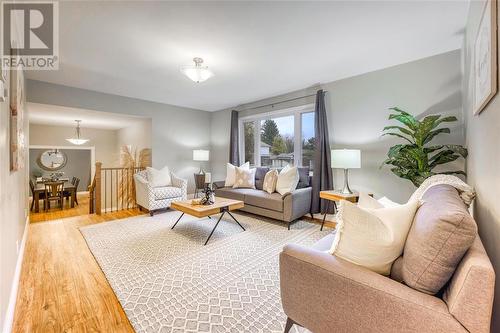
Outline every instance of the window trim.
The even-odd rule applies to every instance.
[[[246,162],[245,157],[244,128],[244,122],[254,122],[254,157],[255,167],[261,167],[260,148],[260,141],[261,121],[276,118],[288,116],[294,116],[294,165],[298,166],[302,165],[302,121],[301,117],[303,113],[315,112],[315,104],[313,103],[303,105],[284,109],[283,109],[260,113],[239,118],[238,123],[238,140],[240,161]],[[299,132],[299,136],[295,134]]]

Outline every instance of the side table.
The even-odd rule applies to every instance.
[[[359,193],[355,192],[351,194],[345,194],[339,191],[334,190],[331,190],[327,191],[320,191],[320,198],[323,199],[327,200],[327,207],[323,217],[321,228],[320,230],[322,231],[327,213],[330,207],[330,203],[333,203],[334,207],[334,213],[338,212],[337,211],[337,208],[336,201],[345,200],[355,203],[357,203],[359,199]],[[373,193],[368,195],[373,196]]]

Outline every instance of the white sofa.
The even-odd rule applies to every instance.
[[[140,208],[148,209],[152,217],[155,211],[168,208],[173,201],[183,200],[187,200],[187,180],[181,179],[171,172],[171,177],[172,185],[163,187],[153,187],[149,184],[145,170],[135,173],[134,178],[136,193],[136,201]]]

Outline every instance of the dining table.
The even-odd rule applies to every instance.
[[[40,194],[45,192],[45,184],[43,183],[37,183],[34,188],[34,210],[37,214],[40,210],[39,204],[40,198]],[[75,207],[76,195],[76,189],[75,185],[68,181],[64,182],[64,191],[66,191],[70,193],[70,207],[73,208]]]

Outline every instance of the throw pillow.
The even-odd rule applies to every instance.
[[[258,167],[256,168],[255,179],[255,185],[256,189],[263,190],[263,185],[265,176],[270,169],[267,167]]]
[[[309,175],[310,171],[309,168],[303,167],[302,168],[298,168],[299,176],[299,182],[297,186],[298,189],[303,188],[309,187],[310,185],[310,179]]]
[[[368,194],[363,192],[359,193],[358,205],[360,208],[369,209],[377,209],[382,208],[385,206],[383,204]]]
[[[282,169],[278,176],[276,187],[276,191],[282,195],[284,195],[293,191],[296,189],[299,181],[299,175],[297,167],[292,167],[288,165]]]
[[[225,184],[226,187],[231,187],[234,185],[235,179],[235,168],[237,167],[229,163],[227,163],[227,168]],[[239,167],[242,168],[249,169],[249,162],[247,162],[243,164]]]
[[[276,185],[278,178],[278,174],[277,170],[271,170],[266,173],[266,174],[264,178],[263,189],[265,191],[270,194],[274,193],[276,189]]]
[[[255,174],[256,170],[255,168],[251,169],[247,169],[242,167],[236,167],[235,170],[235,181],[233,187],[234,188],[250,188],[255,189]]]
[[[151,187],[160,187],[171,186],[171,177],[170,172],[168,166],[165,166],[163,169],[159,170],[155,169],[151,167],[147,167],[146,170],[147,179]]]
[[[338,226],[330,253],[353,263],[367,268],[375,272],[385,275],[389,275],[392,264],[402,254],[406,239],[418,206],[420,202],[414,201],[395,207],[372,209],[364,209],[346,200],[341,200],[337,216]]]
[[[404,249],[402,275],[405,283],[415,289],[428,294],[436,294],[450,279],[461,259],[473,243],[477,235],[477,227],[458,191],[450,185],[436,185],[429,188],[422,197],[423,203],[416,215]]]

